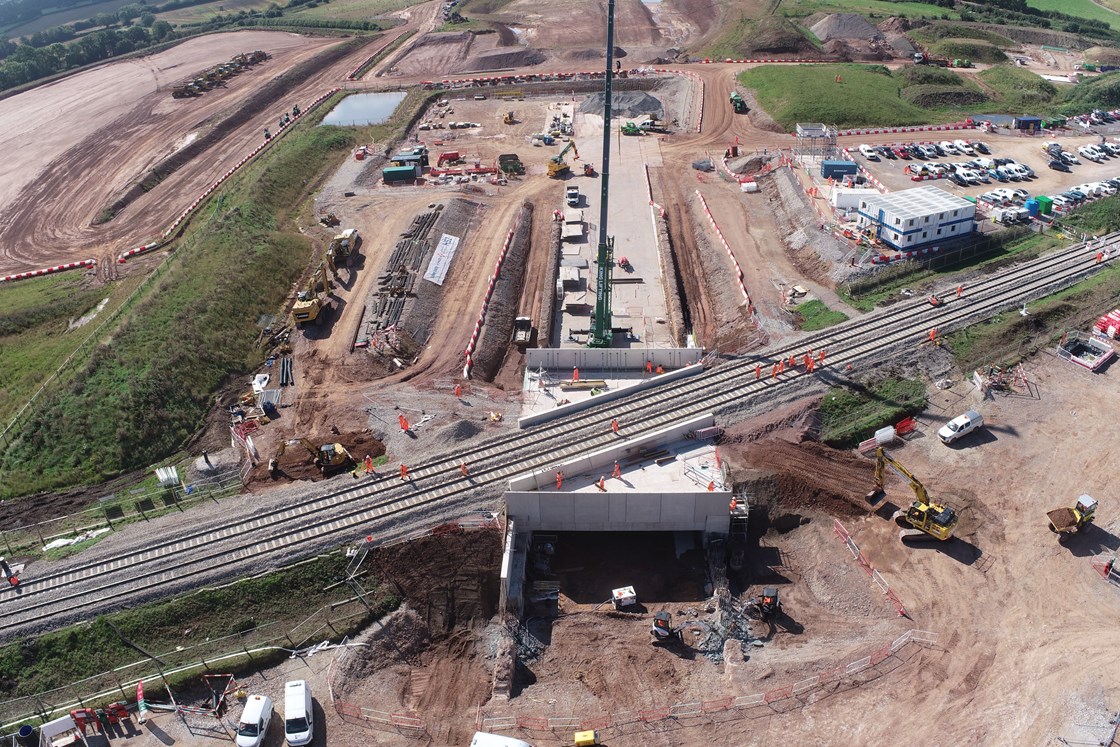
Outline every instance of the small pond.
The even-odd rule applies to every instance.
[[[388,119],[407,94],[403,92],[357,94],[346,97],[323,119],[322,124],[341,126],[358,126],[384,123]]]

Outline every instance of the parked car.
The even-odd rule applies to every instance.
[[[983,416],[975,410],[970,410],[965,413],[953,419],[938,431],[938,437],[944,444],[950,444],[983,426]]]
[[[1072,202],[1077,203],[1083,203],[1087,198],[1086,194],[1076,189],[1071,189],[1061,194]]]
[[[1103,161],[1104,159],[1103,155],[1098,151],[1090,146],[1080,146],[1077,151],[1079,155],[1088,160],[1099,163]]]
[[[967,155],[975,155],[976,153],[972,146],[966,141],[962,139],[953,141],[953,146],[961,153]]]
[[[896,160],[897,157],[891,148],[886,146],[878,146],[876,149],[881,156],[890,160]]]
[[[862,143],[859,147],[859,151],[862,156],[871,161],[879,161],[880,158],[877,152],[870,146]]]
[[[1069,210],[1073,205],[1072,200],[1061,195],[1056,195],[1051,198],[1054,207],[1060,210]]]
[[[946,155],[956,155],[960,154],[960,152],[951,141],[942,141],[937,144],[939,150]]]
[[[1004,157],[999,158],[995,158],[994,162],[997,167],[1015,163],[1014,159]]]
[[[1011,180],[1009,178],[1004,172],[1001,172],[996,169],[989,169],[988,173],[991,178],[995,179],[1000,182],[1005,183]]]
[[[1096,185],[1102,195],[1111,196],[1117,193],[1118,189],[1108,182],[1098,182]]]
[[[898,158],[905,160],[910,160],[912,156],[908,149],[904,147],[894,147],[894,152]]]
[[[1099,187],[1092,183],[1085,183],[1087,184],[1077,185],[1071,189],[1082,193],[1088,197],[1098,197],[1101,193]]]
[[[1066,151],[1064,151],[1059,154],[1062,161],[1069,165],[1080,165],[1081,163],[1073,154]]]
[[[950,181],[958,186],[964,187],[968,186],[968,181],[958,174],[954,173],[949,173],[947,177]]]
[[[976,198],[979,202],[983,202],[993,206],[1002,206],[1007,203],[1002,196],[988,192],[980,195]]]
[[[927,158],[925,152],[921,146],[913,144],[905,147],[905,148],[912,156],[916,158],[923,159]]]
[[[985,143],[981,141],[976,141],[971,144],[977,152],[984,155],[989,155],[991,152],[989,146]]]
[[[1099,147],[1107,152],[1111,156],[1120,156],[1120,145],[1105,142],[1099,146]]]
[[[1023,176],[1023,177],[1028,179],[1037,177],[1036,173],[1034,172],[1032,168],[1026,165],[1022,164],[1018,164],[1018,169]]]
[[[1053,170],[1068,173],[1072,172],[1070,168],[1064,161],[1060,160],[1052,160],[1048,163],[1048,167]]]

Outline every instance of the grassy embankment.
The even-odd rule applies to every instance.
[[[888,378],[867,386],[853,384],[843,387],[834,387],[825,394],[820,406],[822,441],[837,448],[849,448],[868,438],[879,428],[896,423],[906,417],[920,412],[926,404],[926,385],[920,380]]]
[[[164,672],[224,655],[265,645],[289,647],[338,638],[361,627],[371,619],[364,605],[354,601],[331,611],[330,607],[352,597],[347,585],[326,589],[342,576],[347,560],[342,553],[334,553],[263,576],[177,598],[99,617],[90,623],[50,632],[0,647],[0,697],[6,700],[44,692],[136,662],[138,666],[84,684],[67,696],[85,695],[116,687],[118,682],[156,672],[155,665],[122,641],[121,635],[161,659]],[[219,663],[214,671],[237,671],[265,667],[289,655],[285,652],[272,652]],[[394,608],[399,601],[367,581],[366,588],[376,617]],[[169,678],[172,685],[197,683],[201,669]],[[166,699],[153,692],[157,683],[150,683],[149,697],[156,700]],[[28,710],[25,704],[9,704],[9,708]],[[0,716],[20,715],[6,710]],[[48,696],[43,702],[58,702]]]
[[[741,73],[739,83],[755,91],[759,104],[784,128],[791,130],[797,122],[823,121],[844,128],[866,126],[898,126],[958,120],[979,111],[1021,114],[1026,112],[1045,117],[1120,106],[1120,72],[1092,78],[1078,86],[1059,87],[1026,70],[1002,64],[972,75],[961,75],[950,69],[910,65],[891,71],[880,65],[833,64],[795,66],[763,66]],[[841,83],[834,82],[837,75],[841,77]]]
[[[794,307],[793,312],[798,320],[797,328],[803,331],[817,331],[846,321],[849,317],[842,312],[833,310],[819,300],[811,300]]]
[[[255,347],[259,315],[278,311],[310,259],[310,242],[299,232],[296,218],[315,189],[318,178],[344,159],[354,142],[388,141],[420,105],[420,95],[411,95],[387,124],[364,128],[298,127],[228,184],[197,216],[171,259],[166,273],[112,334],[112,345],[100,344],[70,382],[42,400],[19,440],[0,457],[0,499],[68,485],[94,483],[125,472],[141,469],[175,453],[197,431],[214,402],[213,396],[231,376],[242,376],[260,363],[264,352]],[[0,356],[19,356],[43,366],[40,374],[44,379],[56,354],[47,348],[59,344],[49,336],[40,340],[30,333],[0,340]],[[27,303],[40,331],[59,324],[71,315],[43,294],[38,303]],[[0,290],[0,308],[9,294],[31,294],[29,287],[21,284]],[[34,381],[34,366],[28,365],[23,377]]]

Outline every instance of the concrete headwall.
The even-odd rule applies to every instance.
[[[520,531],[693,531],[727,533],[729,521],[728,504],[730,493],[726,491],[682,493],[569,493],[550,491],[531,491],[506,493],[507,510],[510,517],[516,517]]]

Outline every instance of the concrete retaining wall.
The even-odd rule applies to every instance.
[[[728,492],[662,493],[569,493],[549,491],[509,492],[505,495],[509,515],[516,518],[521,531],[695,531],[727,533],[729,520]]]
[[[543,366],[546,370],[580,368],[589,372],[599,370],[626,370],[643,371],[647,360],[671,370],[698,363],[705,352],[699,348],[665,348],[661,349],[629,348],[582,348],[544,349],[528,349],[526,365],[529,370],[536,370]]]

